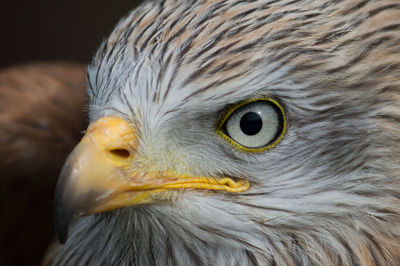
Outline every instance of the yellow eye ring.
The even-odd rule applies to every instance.
[[[287,124],[284,108],[275,100],[270,98],[254,98],[239,103],[235,105],[231,108],[225,113],[220,121],[217,126],[217,132],[220,136],[231,144],[235,147],[241,150],[248,152],[259,152],[268,150],[276,146],[280,142],[284,135],[286,130]],[[279,117],[281,118],[280,125],[280,129],[277,135],[273,140],[273,141],[268,144],[264,146],[254,148],[241,145],[226,133],[224,129],[226,123],[233,113],[240,108],[252,103],[259,102],[263,102],[267,102],[272,104],[274,108],[280,112]]]

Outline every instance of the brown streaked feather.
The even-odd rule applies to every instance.
[[[52,210],[51,201],[57,176],[65,158],[80,138],[80,133],[86,126],[86,119],[83,110],[86,103],[85,89],[85,67],[79,64],[63,63],[36,63],[11,67],[0,70],[0,203],[0,241],[0,265],[37,265],[46,247],[53,236]]]

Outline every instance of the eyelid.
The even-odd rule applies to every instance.
[[[285,111],[281,104],[277,101],[271,98],[253,98],[239,103],[228,109],[222,117],[217,126],[217,132],[221,137],[227,141],[236,148],[248,152],[260,152],[268,150],[276,146],[282,139],[285,134],[286,130],[287,124],[285,113]],[[282,127],[281,132],[277,138],[270,144],[266,146],[258,148],[251,148],[243,146],[238,143],[231,138],[226,132],[225,126],[227,121],[234,112],[241,107],[254,102],[258,102],[259,101],[264,101],[272,103],[276,107],[277,107],[280,112],[282,120]]]

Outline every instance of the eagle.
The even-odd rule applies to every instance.
[[[147,0],[123,18],[100,47],[88,69],[87,82],[89,125],[82,139],[66,160],[57,183],[54,201],[55,223],[59,241],[50,247],[43,264],[52,265],[400,265],[400,3],[396,0],[253,0]]]

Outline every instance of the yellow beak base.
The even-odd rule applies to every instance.
[[[175,173],[167,173],[159,171],[148,172],[144,174],[132,167],[132,161],[135,160],[137,145],[137,138],[135,129],[126,121],[117,117],[103,117],[90,125],[85,135],[81,141],[75,148],[66,161],[62,170],[56,187],[55,200],[55,216],[56,230],[61,243],[66,241],[70,224],[76,218],[82,215],[88,215],[128,206],[145,204],[160,203],[163,195],[175,190],[190,189],[221,191],[236,193],[246,191],[249,187],[248,181],[228,177],[218,178],[199,176],[193,176]]]

